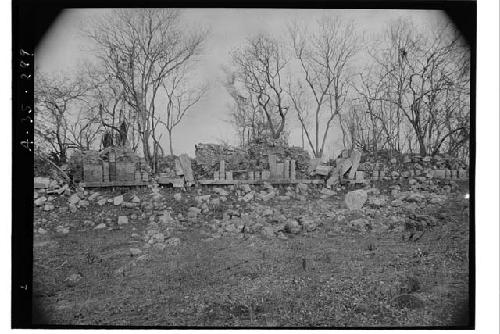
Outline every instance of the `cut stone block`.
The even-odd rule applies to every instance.
[[[328,179],[326,183],[327,188],[330,188],[336,185],[340,182],[340,180],[338,176],[338,174],[334,175],[329,178]]]
[[[319,164],[320,166],[321,160],[320,158],[314,158],[309,161],[308,173],[313,173],[316,169]]]
[[[276,170],[275,177],[280,179],[283,178],[284,164],[285,163],[276,163]]]
[[[446,178],[447,174],[446,170],[433,170],[432,173],[434,174],[432,174],[434,178],[439,178],[443,179]]]
[[[47,177],[35,177],[34,180],[34,188],[37,189],[41,189],[48,188],[50,183],[50,179]]]
[[[315,172],[316,175],[327,176],[330,172],[332,170],[332,166],[317,165]]]
[[[361,156],[361,152],[355,151],[354,150],[351,156],[352,165],[351,169],[349,173],[349,179],[354,179],[355,175],[356,172],[360,162]]]
[[[467,177],[467,171],[463,169],[459,169],[461,170],[458,170],[458,177],[461,179],[466,179]]]
[[[226,161],[222,160],[220,162],[219,179],[225,179],[225,162]]]
[[[291,160],[290,163],[290,179],[295,180],[296,178],[296,169],[295,160]]]
[[[362,171],[356,171],[355,175],[355,179],[358,181],[361,181],[365,179],[365,173]]]
[[[284,163],[284,172],[283,176],[285,179],[289,179],[290,177],[290,162],[289,160],[285,160]]]
[[[182,168],[184,172],[184,178],[188,181],[194,181],[194,178],[193,173],[191,167],[191,160],[187,154],[181,154],[179,157],[180,163]]]
[[[270,174],[270,178],[274,178],[276,177],[277,169],[277,159],[276,155],[269,155],[268,160],[269,160]]]

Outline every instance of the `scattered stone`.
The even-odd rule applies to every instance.
[[[280,232],[279,233],[278,231],[277,236],[278,239],[287,240],[288,238],[284,233]]]
[[[240,187],[241,190],[245,192],[243,193],[247,193],[251,192],[251,187],[247,184],[241,184]]]
[[[196,218],[198,214],[200,214],[202,210],[200,208],[194,207],[190,207],[188,210],[188,218]]]
[[[85,200],[81,200],[78,204],[82,207],[87,207],[89,205],[89,201]]]
[[[178,193],[174,194],[173,198],[177,201],[181,201],[182,197],[182,194],[181,193]]]
[[[162,233],[156,233],[151,237],[150,241],[151,245],[153,243],[162,243],[165,239],[165,235]]]
[[[199,204],[201,204],[205,202],[208,202],[210,198],[210,195],[200,195],[202,196],[197,196],[195,197],[195,201]]]
[[[113,204],[116,206],[121,205],[123,203],[124,199],[123,200],[123,195],[120,195],[113,198]]]
[[[40,206],[46,202],[47,200],[47,198],[43,196],[39,198],[34,201],[34,203],[36,206]]]
[[[269,226],[264,226],[261,230],[261,234],[266,237],[270,237],[268,238],[274,237],[274,231],[273,227]]]
[[[314,220],[310,219],[312,218],[301,217],[299,220],[300,225],[302,225],[303,230],[308,231],[306,232],[314,231],[317,227],[317,225]]]
[[[296,189],[297,191],[302,192],[303,192],[303,193],[308,191],[308,185],[303,183],[299,183],[298,185],[297,183]]]
[[[70,203],[69,208],[70,212],[72,213],[76,213],[78,209],[76,206],[77,205],[71,204]]]
[[[368,204],[374,207],[378,207],[377,208],[385,206],[388,200],[386,196],[380,196],[376,197],[370,197],[368,200]]]
[[[91,201],[95,200],[99,195],[99,192],[96,192],[94,193],[88,197],[88,200]]]
[[[48,231],[44,229],[40,227],[41,228],[38,228],[37,232],[42,235],[46,234],[47,232]]]
[[[142,250],[138,248],[130,248],[130,253],[132,256],[136,256],[142,253]]]
[[[101,229],[106,228],[106,224],[105,223],[101,223],[97,225],[94,229]]]
[[[50,211],[54,209],[56,207],[52,204],[45,204],[44,209],[44,211]]]
[[[399,207],[404,205],[404,202],[400,199],[396,199],[392,201],[391,204],[391,205],[395,207]]]
[[[70,205],[73,204],[73,205],[77,204],[80,200],[79,195],[75,193],[76,194],[71,195],[69,199],[68,200],[68,201]]]
[[[70,231],[71,230],[67,227],[59,226],[56,228],[56,232],[63,234],[68,234]]]
[[[76,273],[67,277],[65,280],[66,281],[70,284],[75,284],[79,282],[82,278],[82,275],[78,273]]]
[[[141,202],[140,198],[136,195],[135,194],[131,201],[133,203],[139,203]]]
[[[346,194],[345,199],[345,203],[349,209],[350,210],[357,210],[361,209],[367,200],[367,194],[365,190],[360,189],[360,190],[351,191]]]
[[[34,188],[37,189],[44,188],[48,188],[50,184],[50,179],[47,177],[34,177]]]
[[[269,216],[273,215],[274,211],[272,210],[274,209],[268,208],[264,210],[262,214],[264,215],[262,216]]]
[[[429,200],[429,203],[432,204],[443,204],[446,200],[446,195],[443,195],[433,194]]]
[[[293,219],[291,219],[287,221],[285,227],[285,232],[293,234],[297,234],[300,233],[301,229],[300,225],[297,220]]]
[[[164,250],[166,247],[167,246],[163,243],[158,243],[154,244],[154,247],[159,250]]]
[[[264,182],[262,185],[264,189],[269,190],[273,190],[274,188],[271,183],[268,182]]]
[[[105,198],[103,198],[101,199],[96,203],[100,206],[102,206],[106,204],[107,200]]]
[[[326,198],[330,197],[334,195],[336,195],[336,191],[326,188],[324,188],[319,192],[323,195],[322,198]]]
[[[173,222],[173,218],[171,216],[169,211],[164,211],[163,215],[159,217],[159,222],[163,224],[168,224],[172,222]]]
[[[166,245],[176,247],[180,245],[180,239],[178,238],[171,238],[166,241]]]
[[[86,226],[87,226],[91,227],[95,225],[95,223],[93,221],[89,220],[84,220],[83,225]]]
[[[128,217],[126,216],[119,216],[118,219],[118,225],[121,225],[128,224]]]
[[[420,202],[426,198],[425,195],[422,194],[417,192],[409,192],[404,198],[400,198],[408,202]]]
[[[360,219],[356,219],[349,222],[349,226],[359,231],[371,230],[371,224],[369,220],[365,218],[358,218]]]
[[[221,188],[215,188],[214,191],[215,192],[220,196],[227,196],[230,194],[227,191]]]
[[[244,202],[248,202],[254,198],[254,192],[249,192],[249,193],[245,195],[242,199]]]
[[[273,192],[269,192],[271,193],[268,193],[264,195],[260,195],[260,199],[264,201],[265,202],[266,202],[272,199],[273,197],[274,199],[275,193]]]

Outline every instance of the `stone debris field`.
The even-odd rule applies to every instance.
[[[330,164],[320,163],[303,171],[313,178],[324,165],[331,171],[318,177],[322,184],[294,183],[277,184],[264,180],[260,184],[192,185],[160,184],[154,181],[143,187],[71,188],[62,182],[41,178],[35,179],[34,206],[34,296],[42,323],[69,324],[200,326],[360,326],[453,325],[460,324],[468,306],[468,278],[469,216],[468,181],[458,165],[452,168],[440,159],[400,162],[391,161],[376,170],[385,171],[384,176],[362,182],[342,181],[346,158]],[[356,173],[373,170],[376,163],[366,157],[350,180],[356,180]],[[437,168],[443,168],[446,175],[440,176]]]

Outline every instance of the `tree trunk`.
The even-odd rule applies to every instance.
[[[322,154],[318,151],[319,145],[319,106],[316,111],[315,119],[316,123],[315,130],[315,144],[316,158],[320,158],[322,156],[318,156],[318,154]]]
[[[169,145],[170,155],[173,156],[174,154],[173,150],[172,137],[172,130],[170,130],[168,131],[169,137]]]
[[[421,156],[426,156],[427,154],[426,146],[425,145],[423,136],[419,135],[418,134],[419,150]]]
[[[144,132],[142,136],[143,152],[145,158],[147,162],[151,165],[152,161],[151,153],[149,145],[149,141],[150,131],[148,130],[144,130]]]

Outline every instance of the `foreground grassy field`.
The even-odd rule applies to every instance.
[[[335,214],[343,205],[341,196],[325,200],[314,198],[304,202],[290,200],[279,204],[299,212],[319,203],[333,214],[324,217],[316,230],[283,238],[267,237],[260,234],[228,233],[214,238],[203,219],[181,225],[172,233],[182,241],[178,246],[162,249],[150,248],[131,256],[130,248],[142,248],[146,224],[140,220],[107,229],[97,230],[83,227],[83,220],[98,216],[106,207],[91,206],[81,212],[60,214],[58,224],[69,224],[74,227],[68,234],[56,233],[36,234],[34,242],[34,300],[35,322],[42,324],[81,325],[148,326],[308,327],[313,326],[343,327],[412,326],[459,326],[468,324],[469,268],[469,214],[463,194],[468,190],[463,187],[447,196],[446,202],[432,206],[420,213],[435,217],[437,223],[416,242],[403,240],[399,231],[381,231],[361,232],[343,228],[344,220],[337,219]],[[171,189],[163,189],[162,193],[168,202],[175,192]],[[36,209],[35,218],[47,216],[46,212]]]

